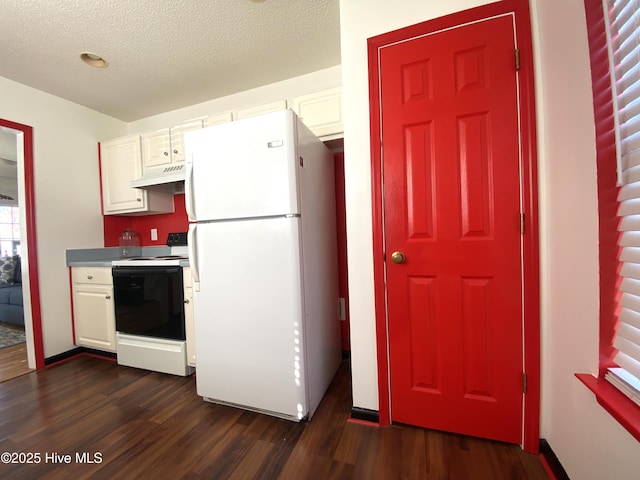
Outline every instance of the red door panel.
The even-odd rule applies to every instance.
[[[384,234],[386,261],[391,397],[391,412],[393,421],[518,443],[521,439],[522,407],[522,308],[520,210],[520,170],[514,36],[512,16],[502,16],[388,46],[380,50],[382,131],[383,147]],[[407,261],[397,264],[390,260],[393,251],[403,252]]]

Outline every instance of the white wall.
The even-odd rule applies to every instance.
[[[36,233],[45,358],[73,349],[68,272],[65,262],[65,249],[101,246],[104,238],[100,202],[97,143],[101,139],[123,135],[127,132],[125,123],[59,98],[0,77],[0,118],[33,127],[34,157]],[[31,332],[31,312],[28,305],[25,309],[27,331]],[[33,344],[29,342],[29,366],[34,367]],[[21,222],[21,235],[25,235],[25,222]],[[21,202],[22,213],[24,219],[24,202]],[[28,274],[25,270],[24,281],[28,281]]]
[[[640,470],[640,444],[597,404],[593,395],[572,375],[577,372],[597,374],[598,365],[599,313],[596,161],[592,96],[584,5],[582,0],[562,1],[540,0],[532,4],[535,37],[539,139],[542,296],[542,405],[541,430],[572,479],[636,479]]]
[[[597,404],[594,397],[572,374],[579,372],[596,372],[598,356],[598,310],[597,215],[594,126],[583,0],[531,0],[535,58],[538,119],[538,143],[542,309],[542,371],[541,436],[548,440],[572,479],[636,478],[640,467],[639,444]],[[353,389],[354,406],[378,410],[378,397],[373,282],[368,94],[366,38],[402,27],[490,2],[466,0],[443,2],[416,0],[399,0],[392,3],[382,0],[359,1],[343,0],[341,6],[342,61],[345,131],[345,164]]]

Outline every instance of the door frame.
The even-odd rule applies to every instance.
[[[23,137],[22,144],[24,183],[24,190],[20,198],[20,202],[24,201],[25,218],[20,220],[24,223],[27,238],[23,240],[27,247],[27,263],[30,295],[28,300],[31,306],[31,327],[36,369],[43,369],[45,365],[39,284],[35,208],[35,195],[33,149],[33,127],[0,118],[0,127],[4,127],[15,131]],[[25,318],[25,323],[29,319]]]
[[[523,410],[522,445],[527,452],[538,453],[539,447],[540,379],[540,310],[537,172],[536,128],[534,68],[529,7],[527,0],[503,0],[402,28],[368,39],[368,53],[372,191],[374,290],[378,375],[379,424],[383,426],[391,425],[391,399],[389,365],[387,302],[385,280],[383,209],[383,175],[382,162],[380,81],[380,50],[394,43],[506,14],[513,16],[516,36],[516,43],[520,53],[520,68],[517,80],[519,106],[522,204],[525,233],[522,237],[523,321],[523,361],[527,379]]]

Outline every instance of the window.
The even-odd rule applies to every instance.
[[[606,35],[608,49],[614,118],[616,150],[616,163],[619,189],[618,200],[620,262],[622,278],[618,306],[618,323],[613,346],[618,350],[612,360],[621,368],[609,367],[605,377],[640,406],[640,119],[640,14],[638,10],[640,0],[604,0]]]
[[[640,404],[633,401],[635,376],[640,374],[640,299],[640,33],[640,0],[584,0],[590,53],[597,155],[600,262],[600,370],[598,378],[585,374],[577,374],[578,378],[594,392],[599,403],[638,440],[640,440]]]
[[[19,209],[15,206],[0,206],[0,256],[7,256],[20,255],[20,236]]]

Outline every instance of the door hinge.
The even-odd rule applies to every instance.
[[[522,393],[525,394],[527,393],[527,374],[523,372],[522,375]]]
[[[520,70],[520,51],[519,49],[515,49],[515,70],[518,71]]]
[[[521,235],[524,235],[525,233],[525,213],[520,213],[520,231]]]

